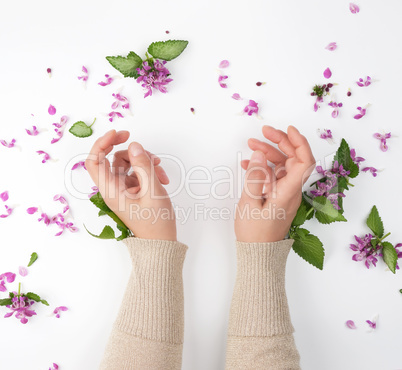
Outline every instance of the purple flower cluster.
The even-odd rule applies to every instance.
[[[142,67],[137,69],[139,76],[136,80],[146,90],[144,97],[145,98],[152,95],[152,89],[158,90],[163,93],[167,93],[166,85],[173,80],[167,76],[170,76],[170,71],[165,67],[166,61],[160,61],[156,58],[150,65],[147,60],[143,62]]]
[[[28,318],[36,314],[37,313],[33,310],[31,308],[36,301],[30,300],[26,297],[21,295],[17,295],[17,292],[14,292],[15,296],[12,299],[12,305],[5,306],[11,310],[11,311],[7,313],[4,318],[12,317],[15,312],[15,316],[22,324],[26,324],[28,322]]]

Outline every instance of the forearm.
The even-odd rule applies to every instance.
[[[100,369],[105,370],[119,369],[124,370],[156,369],[177,370],[181,369],[182,352],[184,328],[184,314],[182,269],[187,247],[180,242],[150,240],[135,238],[129,238],[124,240],[128,248],[133,263],[133,267],[120,310],[107,346]]]
[[[237,275],[230,312],[226,361],[226,370],[243,369],[258,369],[293,370],[300,369],[298,352],[295,346],[292,334],[294,330],[290,318],[285,288],[285,270],[287,257],[293,241],[288,239],[280,242],[270,243],[245,243],[237,242],[237,250],[238,268]]]

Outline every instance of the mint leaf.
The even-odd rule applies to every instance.
[[[49,303],[45,300],[41,299],[40,302],[45,305],[48,306],[49,306]]]
[[[110,56],[106,57],[109,63],[117,70],[122,73],[124,77],[131,77],[138,78],[137,68],[139,68],[143,62],[140,56],[132,51],[126,57],[120,56]]]
[[[31,292],[27,292],[29,293],[23,294],[29,299],[31,299],[35,301],[36,302],[40,302],[41,300],[41,298],[36,294]]]
[[[377,237],[381,238],[384,234],[384,228],[383,223],[379,214],[377,207],[374,205],[372,208],[370,213],[366,222],[367,225]]]
[[[79,122],[74,123],[72,127],[69,130],[69,132],[77,137],[83,138],[88,137],[92,135],[93,131],[89,126],[82,121],[77,121]]]
[[[396,266],[398,258],[398,256],[397,252],[392,244],[388,242],[382,242],[383,250],[382,248],[383,259],[391,271],[395,274],[396,270]]]
[[[0,299],[0,306],[2,306],[11,305],[12,303],[12,299],[10,298],[6,298],[4,299]]]
[[[307,192],[304,192],[302,198],[302,202],[306,207],[307,214],[306,216],[306,220],[310,220],[314,215],[314,210],[312,204],[312,198],[307,195]],[[312,211],[310,210],[313,209]]]
[[[334,161],[338,161],[338,163],[343,165],[344,168],[348,171],[350,171],[349,177],[352,178],[356,177],[359,173],[359,169],[358,167],[353,161],[350,155],[350,149],[348,144],[345,139],[342,139],[341,143],[335,155],[334,160]]]
[[[107,214],[105,211],[101,210],[100,210],[98,214],[99,217],[104,215],[108,215]]]
[[[91,236],[101,239],[115,239],[115,233],[111,226],[105,226],[100,235],[96,235],[88,231],[88,230],[85,225],[84,226],[86,230]]]
[[[184,50],[188,46],[188,41],[178,40],[167,40],[169,41],[156,42],[152,43],[148,48],[148,52],[155,58],[161,59],[163,60],[170,61],[178,57]]]
[[[106,214],[107,214],[113,211],[107,206],[107,205],[102,196],[100,192],[98,192],[90,198],[90,201],[98,208]]]
[[[308,230],[302,229],[298,229],[294,237],[294,242],[292,247],[295,252],[301,257],[309,263],[315,267],[321,270],[323,269],[324,258],[325,252],[322,244],[318,237],[309,233]]]
[[[38,254],[35,252],[34,251],[31,255],[31,257],[28,265],[26,266],[29,267],[38,259]]]
[[[295,216],[292,222],[292,226],[299,226],[303,224],[306,220],[307,213],[307,209],[306,205],[302,202],[299,207]]]
[[[316,210],[315,216],[320,223],[327,224],[338,221],[347,221],[343,215],[339,211],[334,208],[332,204],[325,196],[320,196],[313,199],[313,206]]]

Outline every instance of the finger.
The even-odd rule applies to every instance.
[[[161,159],[156,155],[151,152],[150,152],[147,150],[145,150],[145,151],[151,159],[153,162],[154,166],[156,166],[160,164],[161,163]]]
[[[169,178],[164,170],[161,166],[155,166],[154,169],[157,176],[159,180],[162,185],[166,185],[169,184],[170,181]]]
[[[298,159],[309,167],[315,163],[315,160],[311,150],[311,148],[306,138],[298,131],[296,127],[292,126],[288,126],[288,136],[289,140],[294,147],[296,155]]]
[[[283,153],[269,144],[253,138],[250,138],[248,141],[249,148],[254,151],[259,150],[265,153],[267,160],[276,165],[280,164],[284,164],[287,158]]]
[[[245,202],[262,205],[263,201],[263,196],[262,196],[267,177],[270,177],[270,170],[267,163],[264,153],[260,151],[254,151],[249,162],[245,179],[245,181],[241,198]]]
[[[114,174],[118,174],[127,173],[131,166],[129,159],[128,152],[128,150],[124,150],[122,151],[118,151],[114,153],[114,155],[112,165],[112,171]]]
[[[263,126],[262,131],[264,136],[269,140],[276,144],[278,144],[279,149],[289,157],[293,157],[296,156],[295,149],[291,142],[290,141],[286,133],[280,130],[274,128],[270,126]]]

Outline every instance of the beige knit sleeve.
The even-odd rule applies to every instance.
[[[226,358],[226,370],[295,370],[300,369],[299,362],[300,358],[292,334],[294,330],[290,318],[285,289],[285,272],[287,256],[294,241],[289,239],[278,242],[268,243],[249,243],[237,242],[237,275],[230,312]]]
[[[102,370],[181,370],[184,327],[184,311],[182,270],[187,246],[179,242],[155,240],[149,240],[132,237],[122,240],[127,246],[131,257],[133,266],[132,271],[118,316],[115,322],[100,368]]]

